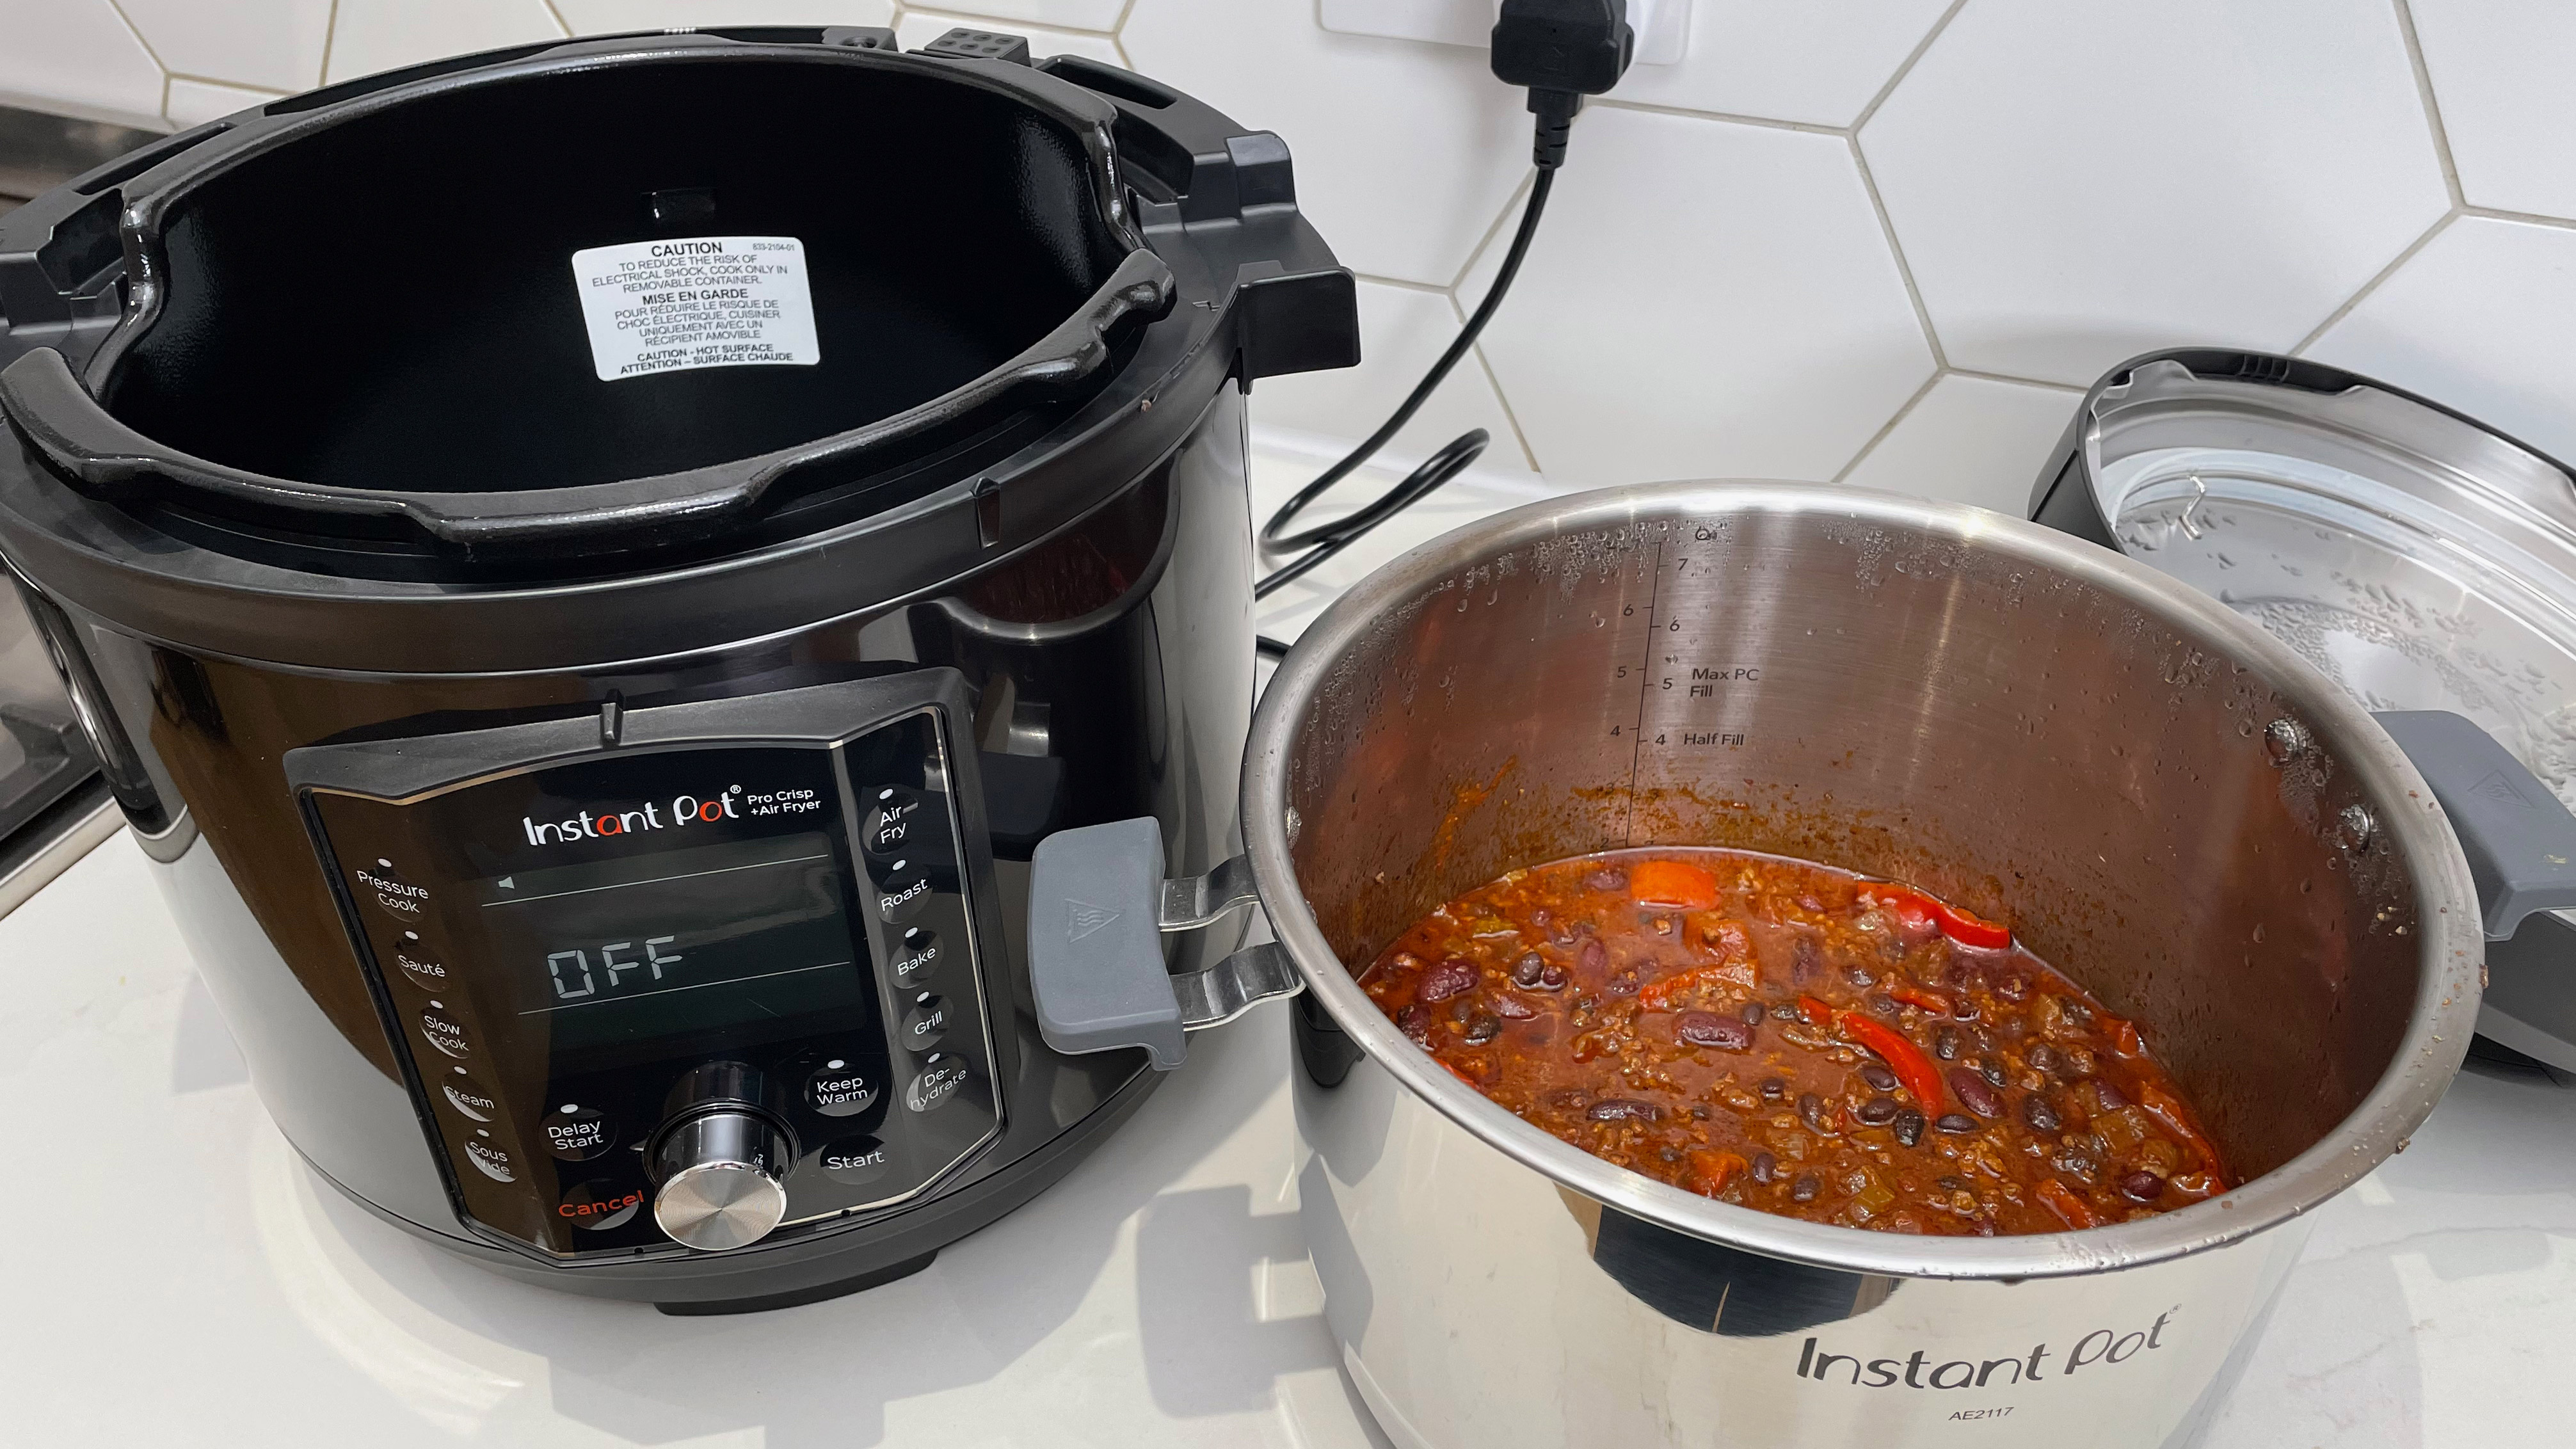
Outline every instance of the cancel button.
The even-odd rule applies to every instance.
[[[874,1136],[861,1135],[843,1139],[824,1148],[819,1155],[819,1164],[826,1176],[837,1183],[853,1186],[867,1185],[884,1176],[890,1167],[888,1148]]]

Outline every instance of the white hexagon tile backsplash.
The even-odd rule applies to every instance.
[[[2425,392],[2565,456],[2576,449],[2576,89],[2576,6],[2564,0],[1679,0],[1692,6],[1679,60],[1641,67],[1578,122],[1570,160],[1527,270],[1482,348],[1389,451],[1413,459],[1471,425],[1497,434],[1486,467],[1558,490],[1686,474],[1839,478],[2015,510],[2083,385],[2116,360],[2149,347],[2211,342],[2302,352]],[[190,125],[302,88],[444,54],[564,35],[697,24],[890,23],[914,47],[955,23],[1025,31],[1036,49],[1133,65],[1291,143],[1303,205],[1361,282],[1366,364],[1349,374],[1265,382],[1253,399],[1255,424],[1307,447],[1368,432],[1445,344],[1487,283],[1528,177],[1528,116],[1472,48],[1324,32],[1313,0],[250,0],[0,0],[0,102],[159,128]]]

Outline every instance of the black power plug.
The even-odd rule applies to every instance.
[[[1635,37],[1627,17],[1627,0],[1504,0],[1491,35],[1491,68],[1499,80],[1529,90],[1528,108],[1537,118],[1533,160],[1541,169],[1553,169],[1563,163],[1572,121],[1586,96],[1604,93],[1616,84],[1632,60]]]

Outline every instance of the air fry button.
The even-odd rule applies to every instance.
[[[877,887],[877,904],[880,916],[890,923],[902,923],[917,914],[930,895],[930,883],[921,869],[909,858],[899,858],[890,863]]]
[[[863,828],[863,847],[871,857],[886,858],[905,852],[918,833],[916,827],[923,819],[923,802],[919,792],[899,786],[880,786],[871,794]]]
[[[389,859],[379,858],[370,863],[359,865],[351,871],[359,893],[390,917],[405,922],[417,922],[425,917],[431,894],[426,888],[413,883],[396,870]]]
[[[423,1037],[436,1051],[452,1058],[463,1059],[471,1056],[472,1048],[464,1026],[445,1011],[442,1002],[432,1001],[429,1010],[423,1012],[420,1021]]]

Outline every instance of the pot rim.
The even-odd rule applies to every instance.
[[[1857,1272],[1913,1277],[2011,1279],[2083,1274],[2170,1260],[2244,1239],[2320,1205],[2402,1149],[2456,1075],[2474,1028],[2485,951],[2474,885],[2456,837],[2419,773],[2360,705],[2260,627],[2198,591],[2121,555],[2032,523],[1974,507],[1842,486],[1756,480],[1713,480],[1630,485],[1526,504],[1457,529],[1387,562],[1341,596],[1302,634],[1260,697],[1242,775],[1242,818],[1253,871],[1273,930],[1317,1000],[1355,1044],[1407,1089],[1491,1147],[1574,1192],[1680,1233],[1784,1259]],[[2363,788],[2411,870],[2419,914],[2419,990],[2388,1069],[2344,1122],[2286,1164],[2220,1196],[2168,1214],[2081,1231],[1988,1238],[1913,1236],[1807,1222],[1704,1198],[1605,1162],[1526,1123],[1437,1066],[1379,1011],[1329,945],[1296,881],[1287,819],[1286,768],[1300,724],[1343,656],[1382,617],[1469,565],[1556,535],[1667,517],[1806,513],[1906,530],[2002,553],[2114,595],[2262,670]]]

